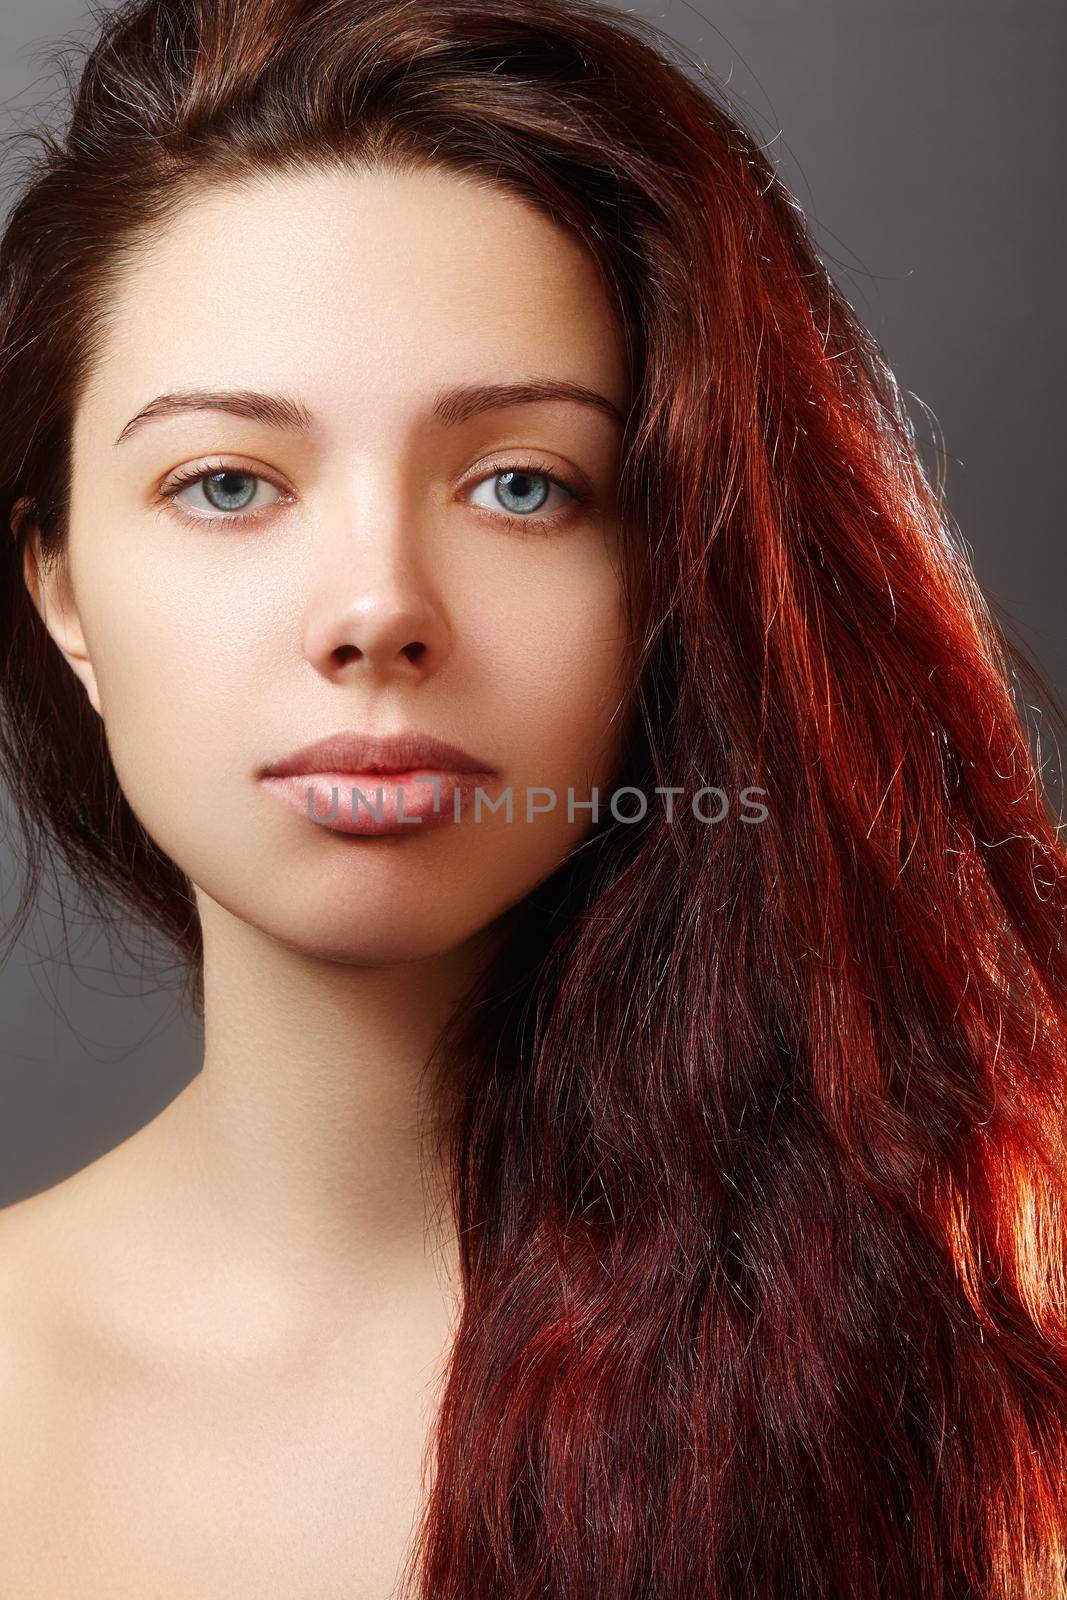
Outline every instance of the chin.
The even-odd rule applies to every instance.
[[[201,911],[211,921],[210,902],[247,928],[310,959],[354,965],[384,965],[420,961],[447,953],[471,939],[497,919],[504,906],[460,901],[440,883],[356,887],[339,874],[295,888],[292,874],[264,874],[264,882],[251,892],[229,885],[201,891],[208,903]]]

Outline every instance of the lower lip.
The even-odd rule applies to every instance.
[[[427,768],[395,773],[315,773],[264,776],[260,781],[287,806],[313,824],[330,831],[361,836],[418,835],[430,828],[454,824],[457,808],[461,820],[472,814],[474,791],[492,781],[489,773],[454,773]],[[353,799],[352,788],[361,792]]]

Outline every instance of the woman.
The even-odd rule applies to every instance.
[[[3,1213],[3,1571],[12,1594],[718,1599],[1049,1600],[1067,1593],[1067,1323],[1064,1294],[1067,873],[1009,681],[1020,670],[922,471],[890,370],[821,265],[796,207],[758,147],[647,23],[570,0],[135,0],[102,24],[63,139],[49,139],[8,220],[0,255],[0,482],[10,538],[3,591],[6,777],[26,833],[27,905],[50,847],[90,892],[164,932],[182,954],[205,1035],[204,1069],[158,1118],[85,1171]]]

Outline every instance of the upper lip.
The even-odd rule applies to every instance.
[[[304,746],[282,759],[262,769],[260,776],[278,776],[318,772],[391,773],[418,770],[488,774],[495,771],[491,764],[455,745],[418,730],[409,730],[387,735],[373,735],[344,730]]]

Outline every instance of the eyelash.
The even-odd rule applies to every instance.
[[[495,463],[467,487],[474,488],[509,471],[527,473],[541,477],[564,491],[569,497],[567,504],[545,517],[538,517],[536,513],[525,516],[493,511],[483,506],[468,507],[514,530],[525,533],[531,524],[550,529],[565,521],[591,498],[581,485],[538,463],[508,460]],[[157,500],[188,521],[199,522],[219,521],[253,523],[276,506],[262,507],[255,511],[229,513],[217,510],[210,514],[181,509],[176,499],[181,490],[223,472],[229,472],[269,483],[283,495],[287,492],[268,475],[219,461],[179,470],[157,493]]]

